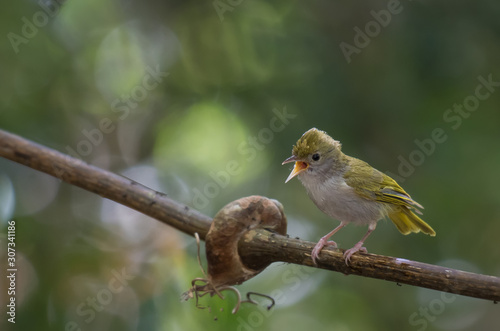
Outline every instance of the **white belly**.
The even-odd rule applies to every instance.
[[[380,202],[370,201],[359,196],[355,192],[351,187],[347,185],[342,177],[334,177],[326,181],[321,182],[317,181],[314,177],[304,173],[304,176],[299,175],[299,178],[306,189],[310,197],[320,210],[331,217],[342,222],[346,222],[362,225],[373,223],[379,220],[385,216],[385,210]]]

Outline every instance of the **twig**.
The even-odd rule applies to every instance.
[[[414,261],[386,256],[367,253],[358,253],[352,257],[352,261],[348,267],[343,259],[343,249],[323,248],[318,263],[318,267],[323,269],[366,277],[381,279],[401,284],[405,284],[494,301],[500,301],[500,277],[477,274]],[[247,265],[252,261],[261,261],[263,257],[273,260],[315,267],[310,256],[315,243],[272,234],[261,230],[249,232],[239,245],[240,254]]]
[[[193,235],[197,232],[203,240],[211,224],[211,218],[195,210],[168,198],[164,195],[131,180],[90,165],[84,162],[4,131],[0,129],[0,156],[54,176],[64,181],[134,209],[188,234]],[[347,274],[375,278],[463,295],[495,301],[500,301],[500,278],[496,277],[471,273],[403,259],[364,253],[359,253],[353,256],[350,266],[345,265],[342,250],[325,248],[320,255],[318,267]],[[260,265],[262,261],[285,262],[314,267],[310,255],[315,243],[274,234],[264,230],[251,230],[239,243],[240,254],[246,266]]]
[[[35,143],[13,134],[0,130],[0,156],[56,177],[68,183],[82,188],[141,212],[190,235],[194,235],[196,231],[203,240],[208,231],[212,218],[202,214],[196,210],[168,198],[165,194],[158,192],[127,178],[93,166],[88,164],[83,161]]]

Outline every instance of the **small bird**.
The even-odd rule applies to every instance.
[[[315,246],[311,255],[312,259],[315,264],[320,252],[325,245],[338,246],[334,241],[327,241],[331,236],[350,223],[361,225],[368,225],[368,231],[354,247],[344,252],[344,259],[348,266],[352,255],[359,251],[367,252],[363,244],[370,234],[375,230],[377,222],[385,217],[389,217],[401,233],[406,235],[412,232],[416,233],[421,232],[435,237],[435,232],[428,224],[418,217],[415,213],[421,214],[422,206],[411,198],[395,180],[374,168],[364,161],[348,156],[341,151],[341,143],[330,137],[326,132],[313,128],[303,134],[292,149],[292,156],[286,159],[281,165],[295,161],[294,168],[284,183],[297,176],[305,188],[309,196],[319,209],[329,216],[340,221],[340,225],[321,238]]]

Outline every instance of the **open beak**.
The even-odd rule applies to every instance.
[[[286,183],[299,174],[304,171],[310,166],[307,162],[300,161],[296,156],[292,156],[283,161],[282,165],[287,164],[285,163],[295,162],[294,168],[288,177],[285,182]]]

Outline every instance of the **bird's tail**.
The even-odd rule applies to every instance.
[[[402,234],[406,235],[413,232],[414,233],[422,232],[431,236],[435,236],[436,234],[434,230],[425,222],[421,219],[411,210],[405,207],[402,207],[396,211],[389,213],[389,217],[398,229]]]

